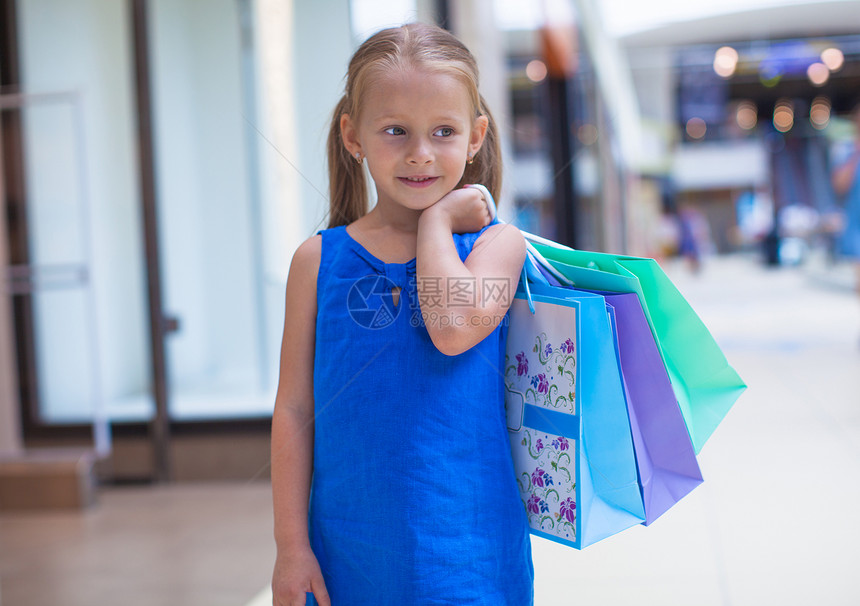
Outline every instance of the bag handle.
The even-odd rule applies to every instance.
[[[568,249],[566,247],[527,232],[520,230],[526,240],[526,256],[521,277],[521,282],[526,293],[530,309],[534,314],[534,308],[528,282],[546,285],[574,287],[574,283],[555,268],[532,244],[532,242]],[[491,217],[491,224],[501,224],[505,222],[498,218],[496,205],[492,196],[488,189],[483,184],[470,184],[465,187],[477,189],[485,200]],[[555,279],[558,284],[553,284],[548,278],[546,274]]]

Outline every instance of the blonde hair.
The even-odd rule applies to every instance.
[[[445,30],[431,25],[415,23],[383,30],[369,38],[359,47],[349,63],[344,94],[334,109],[327,145],[330,193],[329,228],[348,224],[366,214],[368,205],[367,186],[362,168],[345,147],[341,135],[340,121],[343,114],[349,114],[352,119],[359,120],[363,96],[376,77],[383,72],[419,68],[450,75],[461,81],[469,94],[475,117],[483,115],[488,119],[488,126],[482,146],[471,164],[467,164],[459,187],[466,183],[482,183],[498,201],[502,177],[501,152],[496,124],[478,88],[478,67],[473,55],[457,38]]]

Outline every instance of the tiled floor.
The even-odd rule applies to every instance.
[[[860,525],[856,517],[860,495],[860,306],[847,287],[850,276],[843,271],[767,271],[741,258],[709,264],[699,278],[675,270],[673,277],[723,346],[726,354],[750,387],[699,456],[706,482],[651,527],[637,527],[578,552],[537,538],[533,541],[536,572],[536,605],[735,606],[860,605],[856,570],[860,561]],[[83,515],[0,516],[0,602],[1,606],[204,605],[261,606],[272,603],[267,591],[273,554],[269,492],[265,484],[119,489],[103,490],[98,507]]]
[[[104,606],[118,604],[125,606],[242,606],[269,583],[274,555],[270,486],[263,482],[250,484],[179,485],[168,487],[111,488],[102,491],[97,505],[83,514],[71,513],[0,515],[0,606]]]

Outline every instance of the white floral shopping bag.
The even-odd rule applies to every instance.
[[[572,289],[535,284],[530,286],[531,312],[527,293],[519,290],[511,308],[505,363],[506,410],[515,470],[523,504],[528,516],[532,533],[579,549],[644,521],[644,511],[621,375],[615,351],[613,334],[604,296]]]

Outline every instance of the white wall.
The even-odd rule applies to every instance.
[[[258,145],[260,163],[266,248],[266,281],[272,290],[269,304],[283,313],[283,292],[293,252],[301,242],[327,226],[329,199],[326,157],[326,141],[333,110],[342,93],[349,59],[356,46],[352,36],[349,0],[258,0],[256,4],[255,25],[258,67],[258,104],[257,127],[260,131]]]
[[[294,3],[296,24],[292,45],[297,126],[298,154],[296,165],[302,177],[299,181],[301,198],[304,211],[304,232],[306,237],[327,226],[328,206],[328,182],[325,147],[333,109],[342,95],[349,60],[356,47],[351,33],[350,4],[348,0],[301,0]]]
[[[627,49],[627,58],[629,63],[641,113],[642,123],[642,159],[641,168],[645,171],[663,173],[667,171],[671,163],[672,149],[677,136],[676,115],[676,79],[673,48],[665,47],[656,47]]]
[[[350,26],[349,0],[292,1],[288,0],[258,0],[255,4],[255,27],[258,100],[256,122],[259,172],[256,177],[260,183],[263,221],[265,300],[265,315],[268,328],[266,345],[267,359],[277,362],[281,341],[284,310],[284,291],[292,255],[301,242],[326,226],[328,207],[328,183],[325,148],[331,114],[342,92],[347,63],[354,49]]]
[[[751,188],[768,183],[768,153],[763,140],[752,140],[680,145],[675,152],[672,173],[674,183],[679,190],[697,190],[719,188]]]
[[[512,220],[514,207],[512,201],[514,189],[510,177],[513,171],[513,155],[510,140],[510,118],[511,114],[507,59],[504,39],[496,25],[494,2],[490,0],[462,0],[452,4],[452,19],[455,34],[469,49],[475,58],[479,68],[480,86],[481,92],[492,113],[497,125],[502,153],[505,178],[499,203],[501,219]]]

